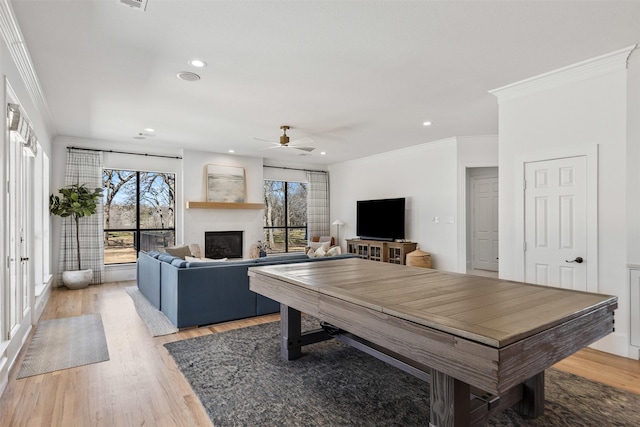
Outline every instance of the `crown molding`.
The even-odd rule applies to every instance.
[[[567,84],[584,80],[627,68],[627,61],[632,52],[636,49],[637,45],[633,45],[628,47],[555,70],[498,88],[488,91],[492,94],[497,97],[499,102],[513,99],[546,90],[563,86]]]
[[[38,109],[49,134],[49,135],[56,135],[56,127],[41,86],[32,62],[19,26],[9,0],[0,0],[0,33],[5,42],[26,89],[37,109]]]

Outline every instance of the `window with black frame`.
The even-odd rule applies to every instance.
[[[105,169],[103,173],[104,237],[104,265],[136,262],[138,251],[149,251],[175,245],[175,174],[171,173]]]
[[[264,241],[267,245],[267,253],[276,253],[304,251],[308,241],[307,230],[307,183],[264,180],[264,198],[265,202],[264,217]]]

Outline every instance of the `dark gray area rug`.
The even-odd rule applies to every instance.
[[[305,347],[305,355],[300,359],[288,362],[281,359],[279,345],[279,322],[267,324],[165,344],[167,349],[201,401],[216,427],[231,426],[429,426],[429,385],[360,351],[332,340]],[[640,396],[597,383],[550,368],[546,376],[546,409],[544,415],[535,420],[525,420],[512,410],[507,410],[486,425],[493,426],[640,426]],[[305,329],[316,329],[317,321],[304,319]]]
[[[102,321],[100,314],[90,314],[81,316],[42,321],[38,325],[27,351],[17,378],[22,378],[70,368],[109,360],[109,354]]]

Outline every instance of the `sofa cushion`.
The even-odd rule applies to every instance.
[[[157,259],[160,254],[160,252],[152,251],[148,251],[150,252],[146,252],[147,255],[153,258]]]
[[[164,262],[171,264],[171,262],[175,259],[181,259],[166,253],[160,253],[157,259]]]
[[[172,260],[171,265],[172,265],[178,268],[186,268],[189,263],[188,261],[180,259],[181,258],[176,258]]]

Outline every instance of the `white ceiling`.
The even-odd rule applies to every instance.
[[[145,13],[123,6],[115,0],[54,1],[15,0],[11,1],[59,135],[129,143],[151,153],[154,147],[178,146],[221,153],[233,148],[236,154],[321,164],[333,163],[454,136],[497,134],[497,99],[486,91],[640,42],[640,1],[409,1],[187,1],[149,0]],[[281,124],[291,125],[290,139],[311,138],[316,149],[307,157],[298,157],[303,151],[287,149],[260,150],[270,145],[249,137],[278,141]],[[180,70],[200,73],[202,80],[188,83],[175,78]],[[186,63],[193,57],[204,59],[209,66],[198,71]],[[139,140],[132,138],[148,127],[156,129],[156,137]],[[429,128],[422,125],[426,119],[434,123]]]

